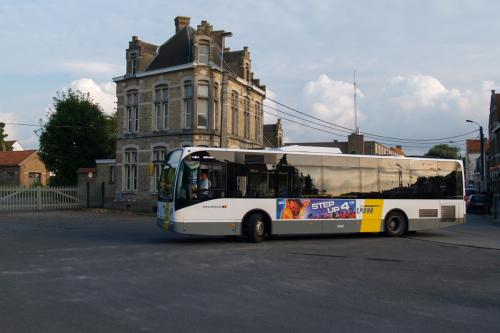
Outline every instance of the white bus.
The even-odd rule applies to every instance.
[[[160,178],[157,223],[160,227],[177,233],[203,235],[241,235],[254,242],[260,242],[267,236],[278,235],[317,234],[372,232],[384,233],[390,236],[400,236],[410,231],[438,228],[464,223],[465,210],[463,165],[461,161],[420,158],[406,158],[341,154],[321,147],[285,148],[257,150],[187,147],[172,151],[167,155]]]

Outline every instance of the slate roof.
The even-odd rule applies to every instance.
[[[37,150],[25,150],[23,151],[6,151],[8,152],[1,151],[0,154],[0,166],[18,166],[29,157],[34,154],[37,153]]]
[[[192,62],[194,61],[193,46],[193,36],[196,30],[188,26],[180,30],[172,37],[162,45],[160,47],[157,55],[145,71],[149,71],[169,67],[176,66]]]

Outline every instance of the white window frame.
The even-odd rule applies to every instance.
[[[154,115],[154,127],[155,131],[163,131],[168,129],[169,104],[169,95],[170,93],[169,86],[165,84],[155,86],[155,92]]]
[[[192,129],[193,123],[193,107],[194,109],[193,100],[193,91],[194,87],[192,81],[185,81],[184,84],[184,98],[183,102],[184,116],[184,129]],[[189,86],[189,91],[188,89]]]
[[[213,128],[218,130],[219,126],[219,122],[220,122],[218,117],[220,117],[219,108],[219,87],[217,83],[215,83],[213,87],[213,108],[212,112],[213,124]]]
[[[210,60],[210,46],[208,43],[204,42],[200,42],[198,45],[198,63],[201,64],[208,65]],[[208,52],[203,52],[203,51],[207,51]]]
[[[125,191],[135,192],[138,191],[138,150],[135,148],[128,148],[124,150],[124,159],[123,163],[124,167],[124,185],[123,187]]]
[[[232,91],[231,98],[232,122],[232,126],[231,128],[232,130],[232,134],[237,136],[238,135],[239,119],[239,96],[238,92],[234,91]]]
[[[138,90],[128,90],[126,96],[126,103],[127,101],[126,109],[126,127],[128,133],[137,133],[139,130],[139,95]]]
[[[209,116],[210,111],[209,110],[209,85],[208,81],[199,81],[197,89],[197,129],[208,129],[210,125]],[[203,117],[204,115],[205,123],[204,125],[200,124],[200,117]]]

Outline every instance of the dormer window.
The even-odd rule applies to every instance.
[[[199,45],[198,62],[201,64],[208,64],[209,62],[209,58],[210,50],[209,45],[204,43],[200,43]]]

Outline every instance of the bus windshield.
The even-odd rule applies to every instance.
[[[182,154],[182,150],[176,150],[171,152],[167,155],[166,159],[163,165],[160,177],[158,192],[158,200],[164,202],[173,200],[175,180],[176,171],[178,167],[180,158]]]

